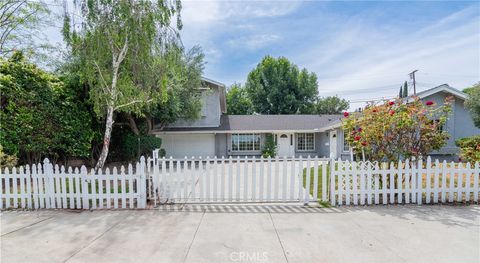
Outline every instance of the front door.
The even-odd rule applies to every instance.
[[[337,132],[335,131],[331,131],[329,132],[330,136],[330,143],[329,141],[330,147],[330,158],[337,158]]]
[[[285,156],[290,157],[294,155],[294,152],[293,133],[280,133],[278,134],[277,135],[277,155],[281,157]]]

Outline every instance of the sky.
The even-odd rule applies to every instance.
[[[184,0],[182,13],[183,29],[181,33],[183,44],[188,48],[198,45],[204,50],[206,62],[204,76],[229,86],[234,83],[245,83],[248,73],[267,55],[276,57],[283,56],[299,66],[317,74],[319,96],[337,95],[351,102],[351,110],[365,105],[366,101],[392,98],[397,95],[404,81],[409,81],[411,94],[413,90],[408,73],[416,69],[417,92],[446,83],[457,89],[469,87],[480,80],[480,1],[288,1],[284,0],[274,1]]]
[[[463,89],[480,80],[480,1],[457,1],[453,2],[437,1],[407,2],[399,1],[195,1],[184,1],[182,15],[184,26],[181,35],[186,48],[199,44],[204,50],[207,62],[204,75],[229,86],[235,82],[245,83],[248,74],[267,54],[275,57],[284,56],[300,67],[316,73],[318,77],[319,96],[337,95],[351,101],[351,109],[363,106],[366,100],[390,98],[398,94],[400,85],[405,81],[411,82],[408,73],[416,69],[417,92],[446,83],[457,89]]]

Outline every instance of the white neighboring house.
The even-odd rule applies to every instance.
[[[203,77],[202,91],[202,105],[201,118],[193,121],[181,120],[163,127],[154,124],[154,128],[152,132],[162,139],[162,148],[166,149],[166,154],[175,158],[181,158],[195,156],[209,157],[250,156],[260,156],[267,134],[273,134],[277,145],[278,156],[312,156],[350,159],[350,149],[344,138],[341,122],[343,115],[227,115],[226,94],[225,85]],[[447,96],[453,95],[455,99],[452,105],[452,113],[444,128],[451,134],[446,146],[437,152],[432,152],[431,155],[440,159],[457,159],[458,149],[455,145],[455,140],[464,137],[480,134],[480,130],[474,126],[469,112],[465,109],[464,102],[468,95],[445,84],[416,94],[423,101],[431,100],[441,106]]]

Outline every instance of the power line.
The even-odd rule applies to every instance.
[[[386,90],[392,90],[398,88],[398,84],[391,84],[389,85],[380,86],[374,87],[369,87],[353,89],[343,90],[339,90],[338,92],[334,91],[328,91],[325,93],[332,94],[336,92],[337,96],[339,94],[342,94],[354,92],[361,92],[368,93],[369,91]]]
[[[471,75],[462,75],[452,74],[436,73],[427,73],[423,72],[418,74],[424,75],[428,75],[445,76],[456,77],[473,78],[480,78],[480,75],[475,75],[477,76]]]
[[[375,98],[363,99],[347,100],[351,103],[370,102],[383,101],[390,100],[395,98],[397,97],[377,97]]]

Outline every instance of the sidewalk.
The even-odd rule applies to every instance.
[[[167,206],[157,210],[129,211],[47,211],[25,212],[8,211],[1,214],[1,262],[218,262],[480,262],[480,206],[388,206],[325,208],[305,208],[297,204],[287,205],[189,205],[182,207]]]

